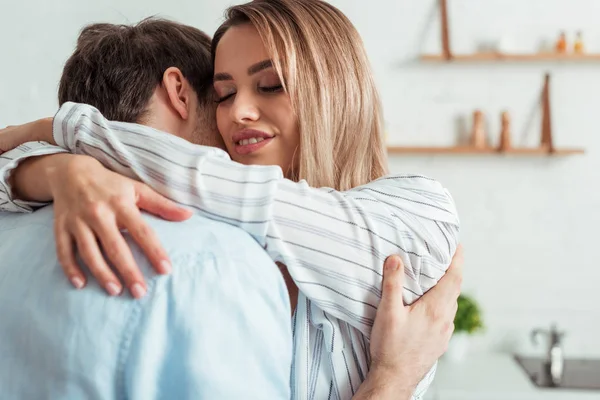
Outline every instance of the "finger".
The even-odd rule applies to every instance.
[[[422,301],[429,303],[437,308],[443,306],[449,310],[456,301],[460,293],[460,286],[461,278],[458,278],[452,274],[448,273],[443,276],[437,284],[422,297]]]
[[[462,246],[459,246],[446,273],[439,281],[423,298],[435,303],[442,304],[446,304],[450,305],[458,299],[462,283],[462,273],[463,255]]]
[[[62,267],[64,273],[75,288],[80,289],[84,287],[86,283],[85,276],[76,261],[75,258],[73,246],[73,239],[69,233],[64,222],[57,218],[54,225],[54,231],[55,233],[57,258]]]
[[[171,221],[183,221],[190,218],[193,214],[193,212],[160,195],[144,184],[137,182],[136,183],[135,187],[137,195],[137,201],[136,203],[138,207],[162,218]]]
[[[460,270],[462,275],[462,272],[464,264],[464,250],[462,244],[459,244],[456,250],[451,263],[450,267],[456,270]]]
[[[135,260],[131,251],[120,231],[116,220],[111,218],[102,218],[95,223],[92,227],[98,236],[105,253],[119,273],[134,298],[140,298],[144,296],[147,290],[143,276]],[[138,209],[133,210],[138,213],[138,224],[142,219]]]
[[[118,295],[123,291],[120,282],[104,260],[93,232],[89,227],[82,222],[74,223],[72,232],[75,239],[78,251],[82,259],[89,269],[91,273],[105,289],[110,295],[114,296]]]
[[[450,315],[449,318],[453,320],[454,320],[455,317],[458,310],[458,302],[454,302],[450,311]]]
[[[447,348],[455,330],[455,326],[454,323],[449,323],[446,328],[442,333],[442,335],[444,338],[445,344],[444,348],[445,346],[444,352],[447,351]]]
[[[138,209],[133,208],[118,215],[118,221],[119,226],[125,227],[129,233],[145,254],[157,273],[162,274],[167,274],[171,272],[171,264],[167,253],[162,246],[158,237],[154,231],[143,218]]]
[[[401,258],[395,254],[386,259],[384,266],[384,270],[382,288],[382,298],[380,307],[382,306],[387,306],[400,308],[404,306],[402,294],[403,294],[404,274],[404,265]]]
[[[457,299],[459,295],[462,285],[463,277],[464,254],[462,245],[459,244],[451,262],[451,264],[445,276],[448,276],[447,280],[452,280],[455,291],[454,294]]]

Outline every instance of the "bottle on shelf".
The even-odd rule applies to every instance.
[[[567,44],[566,33],[563,31],[561,31],[555,47],[556,48],[556,52],[561,53],[566,53],[567,49]]]
[[[484,116],[481,110],[475,110],[473,114],[473,123],[471,135],[471,145],[479,149],[483,149],[487,147],[487,140],[485,128],[485,123]]]
[[[584,51],[584,45],[581,31],[576,32],[576,40],[575,38],[573,49],[576,54],[582,54]]]
[[[511,137],[510,116],[507,111],[503,111],[501,115],[501,129],[499,149],[502,151],[506,151],[511,149],[512,145],[511,144]]]

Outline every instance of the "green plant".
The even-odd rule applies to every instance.
[[[472,297],[462,294],[458,297],[458,308],[454,322],[455,326],[455,332],[465,332],[469,334],[472,334],[478,331],[483,330],[484,326],[482,321],[481,312],[478,304]]]

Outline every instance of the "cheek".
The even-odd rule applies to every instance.
[[[223,106],[218,106],[216,112],[216,116],[217,128],[221,136],[225,141],[226,145],[227,141],[225,136],[224,136],[228,131],[229,121],[227,112]]]
[[[286,142],[286,146],[295,148],[298,145],[300,137],[299,130],[299,125],[297,117],[292,108],[290,100],[288,96],[282,96],[282,98],[278,101],[276,106],[271,108],[272,113],[275,117],[276,122]]]
[[[294,150],[300,145],[300,136],[299,123],[297,117],[293,111],[290,107],[285,116],[285,120],[281,123],[285,125],[286,139],[290,147]]]

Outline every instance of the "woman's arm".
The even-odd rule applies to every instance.
[[[0,211],[13,212],[31,212],[36,208],[46,205],[52,198],[48,184],[47,173],[49,169],[62,163],[64,159],[74,157],[63,148],[51,145],[45,142],[27,142],[9,151],[0,154]]]
[[[66,150],[45,142],[26,142],[37,137],[52,142],[52,119],[43,119],[21,126],[0,130],[0,211],[15,212],[31,212],[37,207],[45,205],[55,199],[55,229],[59,260],[63,269],[76,288],[85,286],[85,278],[75,260],[71,242],[76,242],[80,255],[97,278],[102,281],[110,294],[118,294],[122,290],[119,280],[102,259],[100,264],[106,267],[97,271],[98,261],[90,262],[90,250],[98,247],[95,236],[104,227],[100,225],[84,227],[81,217],[85,212],[77,212],[78,205],[77,190],[83,187],[89,189],[94,185],[103,184],[102,177],[109,177],[108,183],[96,191],[108,201],[121,201],[129,193],[132,200],[128,219],[113,217],[113,221],[119,220],[120,226],[114,225],[116,233],[119,228],[128,230],[143,249],[158,273],[169,273],[169,258],[153,231],[142,219],[138,208],[156,214],[167,220],[180,221],[189,218],[191,213],[159,195],[145,185],[107,170],[96,160],[88,156],[70,154]],[[129,248],[120,236],[115,236],[110,244],[102,243],[106,256],[114,263],[129,266],[127,271],[121,270],[130,281],[141,282],[135,287],[130,287],[133,297],[141,297],[145,291],[143,277],[135,264]],[[81,236],[82,229],[90,229],[94,235]],[[81,178],[78,184],[68,181],[73,175]],[[65,200],[69,195],[76,197],[74,201]],[[110,224],[110,217],[103,224]]]
[[[0,211],[17,212],[31,212],[35,208],[45,205],[52,199],[47,182],[47,168],[54,164],[47,161],[39,162],[44,156],[65,153],[61,156],[51,157],[58,165],[63,159],[73,157],[65,149],[53,145],[53,138],[51,133],[53,118],[45,118],[17,126],[10,126],[0,130]]]
[[[91,106],[66,103],[54,119],[54,138],[59,145],[73,152],[91,155],[111,169],[126,170],[165,196],[197,210],[209,217],[241,227],[254,236],[266,249],[274,260],[284,262],[301,291],[328,313],[349,323],[369,335],[381,293],[382,266],[387,254],[400,254],[405,264],[408,278],[404,290],[405,302],[411,303],[436,283],[444,274],[456,249],[459,224],[454,204],[448,193],[439,183],[422,176],[395,176],[383,178],[347,192],[311,188],[304,182],[298,183],[283,179],[280,168],[268,166],[245,166],[226,159],[220,150],[193,145],[183,140],[140,125],[110,122]]]

